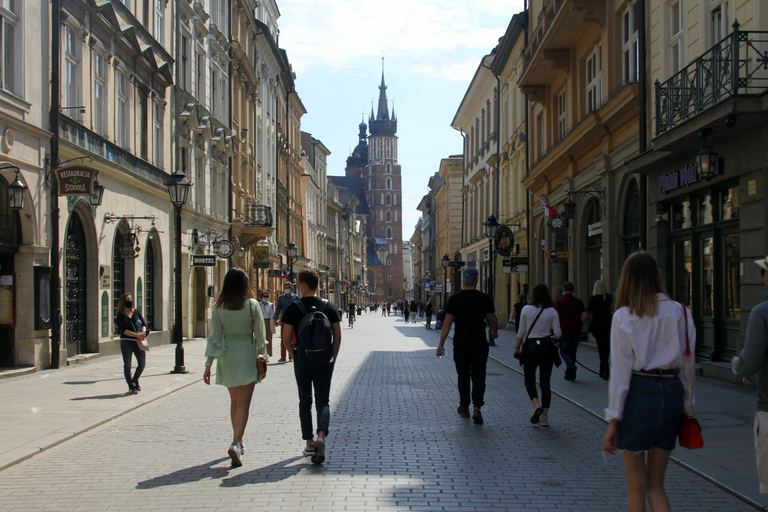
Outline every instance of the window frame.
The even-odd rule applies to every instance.
[[[587,112],[593,112],[598,110],[602,105],[602,46],[599,42],[585,60],[585,78],[586,82],[585,89],[585,95]]]
[[[684,59],[684,28],[685,26],[683,4],[682,0],[675,0],[667,4],[668,39],[667,46],[668,68],[671,76],[677,73],[686,66]],[[675,11],[677,14],[678,30],[673,33],[674,25],[674,16]]]
[[[62,33],[64,40],[62,55],[64,62],[64,78],[62,85],[62,97],[67,116],[80,122],[82,119],[82,115],[77,107],[82,106],[81,92],[82,90],[82,43],[79,32],[73,27],[64,23]],[[73,43],[70,48],[70,42]]]
[[[165,20],[166,4],[165,0],[156,0],[155,5],[155,39],[161,46],[165,47]]]
[[[93,131],[106,138],[108,134],[108,118],[107,113],[108,109],[109,65],[108,57],[95,49],[93,54],[93,89],[92,93]],[[102,74],[99,73],[99,63],[102,62]],[[101,95],[97,95],[100,89]]]
[[[557,93],[556,98],[557,106],[556,117],[558,133],[558,140],[562,140],[568,132],[568,109],[567,84]]]
[[[23,69],[24,55],[23,18],[24,9],[23,0],[14,0],[17,4],[6,6],[6,0],[0,2],[0,89],[23,99],[24,89],[23,78],[24,76]],[[11,48],[6,48],[6,24],[14,28],[11,35],[12,41]],[[11,63],[11,75],[10,80],[6,80],[7,62],[6,57],[6,51],[10,52],[9,59]],[[9,87],[8,82],[12,82]]]
[[[639,81],[639,44],[638,15],[638,4],[636,0],[627,7],[622,16],[622,44],[621,48],[622,56],[622,76],[623,84],[633,83]]]
[[[115,83],[116,99],[116,107],[117,111],[115,116],[116,122],[115,139],[118,145],[124,149],[130,152],[130,128],[131,108],[130,79],[129,75],[118,68],[115,69],[116,77]],[[121,90],[124,86],[125,90]]]

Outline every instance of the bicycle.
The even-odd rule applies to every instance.
[[[353,328],[355,320],[355,316],[357,315],[352,314],[348,314],[349,318],[349,327],[352,328]]]

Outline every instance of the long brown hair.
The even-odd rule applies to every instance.
[[[657,312],[657,294],[662,293],[667,295],[656,261],[650,254],[644,251],[640,251],[632,254],[625,262],[622,271],[617,292],[616,309],[626,306],[631,313],[641,318],[645,316],[654,317]]]
[[[229,270],[225,276],[221,291],[213,306],[216,307],[222,307],[228,310],[238,310],[243,309],[246,299],[256,298],[250,286],[248,277],[245,271],[238,267],[234,267]]]

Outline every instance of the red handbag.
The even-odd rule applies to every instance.
[[[683,413],[678,436],[680,446],[689,449],[695,449],[702,448],[704,445],[701,428],[699,422],[692,416]],[[686,347],[685,355],[691,362],[691,367],[688,373],[688,391],[690,404],[692,404],[691,374],[694,372],[693,363],[693,358],[691,354],[687,325],[687,311],[685,306],[681,302],[684,312],[685,325]]]

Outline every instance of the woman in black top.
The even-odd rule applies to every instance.
[[[601,378],[605,380],[609,380],[610,335],[614,297],[607,292],[607,287],[602,280],[597,280],[594,285],[593,293],[586,311],[592,314],[592,319],[588,329],[594,337],[597,344],[600,361],[600,368],[599,373]]]
[[[128,394],[137,394],[140,390],[139,379],[145,367],[146,352],[139,348],[139,341],[143,342],[149,333],[144,319],[140,312],[134,308],[133,300],[131,294],[127,293],[121,296],[118,303],[117,314],[115,320],[121,339],[120,343],[124,366],[124,375],[129,388]],[[135,372],[131,375],[132,354],[136,356],[137,364]]]
[[[433,312],[433,305],[431,300],[427,302],[426,307],[426,329],[431,329],[431,319]]]

